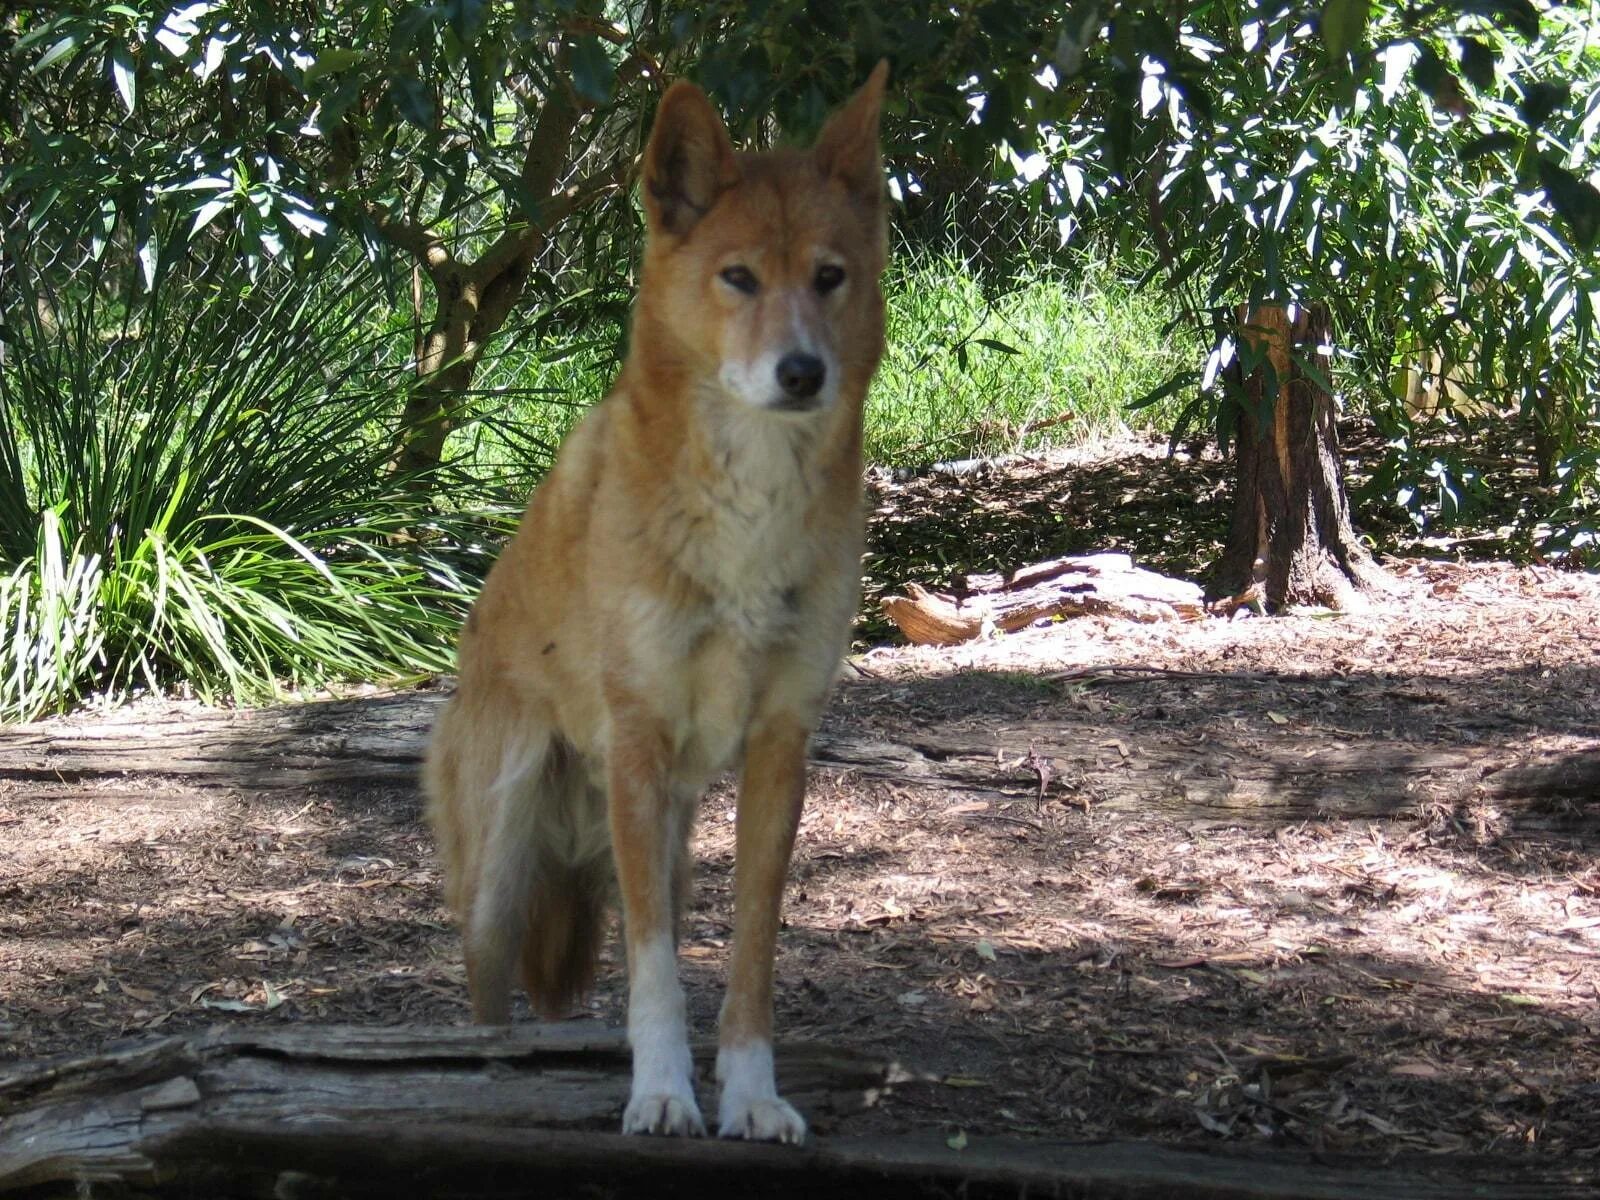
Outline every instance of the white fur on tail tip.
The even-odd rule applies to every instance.
[[[719,1136],[724,1137],[798,1144],[805,1139],[806,1123],[792,1106],[777,1095],[771,1046],[768,1042],[761,1041],[718,1051],[717,1076],[722,1086],[719,1110]]]
[[[646,943],[635,955],[630,982],[628,1032],[633,1054],[632,1093],[624,1114],[622,1131],[626,1134],[649,1134],[673,1136],[704,1136],[706,1129],[692,1090],[692,1058],[688,1045],[684,997],[677,978],[674,948],[670,937],[659,936]]]

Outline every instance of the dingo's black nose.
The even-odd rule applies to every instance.
[[[814,355],[801,352],[793,352],[784,356],[777,365],[776,373],[779,384],[786,396],[798,400],[806,400],[815,396],[820,390],[825,378],[825,366],[821,359]]]

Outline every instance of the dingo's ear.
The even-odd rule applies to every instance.
[[[876,204],[881,202],[885,187],[879,143],[880,116],[888,73],[888,60],[880,60],[865,83],[848,102],[827,121],[812,151],[813,157],[825,176],[839,178],[860,198]]]
[[[704,93],[692,84],[681,80],[670,87],[661,100],[644,157],[643,172],[643,198],[649,229],[685,236],[711,207],[721,192],[739,181],[739,173],[732,145],[722,119]]]

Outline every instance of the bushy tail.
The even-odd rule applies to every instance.
[[[583,866],[549,868],[539,874],[531,893],[526,929],[520,952],[521,978],[533,1008],[546,1018],[564,1017],[583,998],[592,983],[605,930],[606,900],[608,877],[602,863]]]
[[[610,881],[609,842],[603,797],[593,789],[573,750],[543,723],[507,704],[465,709],[458,698],[443,710],[431,742],[424,771],[431,820],[443,854],[447,899],[461,921],[475,1020],[497,1025],[510,1019],[510,992],[518,969],[533,1006],[544,1016],[564,1015],[592,983],[603,936]]]

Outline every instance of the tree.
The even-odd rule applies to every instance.
[[[1403,451],[1407,420],[1388,395],[1392,377],[1423,373],[1432,394],[1521,406],[1547,457],[1574,454],[1595,410],[1590,380],[1600,368],[1595,246],[1600,196],[1589,179],[1600,122],[1600,58],[1581,14],[1525,3],[1440,5],[1421,12],[1400,5],[1332,0],[1325,4],[1189,4],[1172,15],[1125,4],[1113,10],[1105,37],[1081,37],[1066,58],[1087,100],[1069,122],[1046,131],[1071,205],[1142,223],[1158,252],[1150,281],[1176,292],[1215,347],[1206,368],[1172,381],[1163,393],[1200,383],[1187,418],[1208,419],[1237,452],[1234,537],[1213,575],[1212,591],[1233,596],[1261,585],[1267,606],[1348,601],[1379,579],[1351,532],[1331,408],[1340,383],[1385,417]]]
[[[531,4],[463,3],[305,6],[287,18],[250,3],[96,4],[50,17],[20,18],[16,53],[25,145],[9,183],[37,217],[52,209],[69,230],[92,220],[129,227],[150,279],[161,254],[179,254],[203,236],[238,234],[245,261],[306,251],[333,233],[353,234],[374,250],[408,257],[429,298],[418,297],[417,373],[397,435],[396,464],[407,473],[436,463],[485,348],[519,300],[561,221],[623,193],[632,165],[621,151],[583,156],[589,142],[621,143],[617,125],[641,80],[660,69],[641,47],[614,64],[604,46],[625,36],[605,21]]]
[[[245,0],[200,0],[186,5],[101,1],[6,17],[5,197],[30,226],[47,221],[78,237],[124,237],[148,265],[203,238],[235,237],[245,260],[311,249],[343,234],[414,267],[420,386],[397,428],[396,461],[407,468],[437,463],[489,343],[530,287],[548,299],[626,270],[635,226],[628,184],[660,83],[682,73],[706,85],[748,140],[806,133],[880,55],[896,65],[886,158],[903,189],[970,171],[1106,235],[1155,247],[1150,283],[1175,291],[1215,345],[1212,361],[1169,389],[1201,385],[1189,416],[1233,429],[1242,397],[1227,366],[1249,345],[1234,310],[1326,304],[1335,336],[1332,360],[1300,362],[1308,377],[1376,399],[1390,377],[1410,369],[1449,395],[1471,393],[1520,405],[1553,478],[1573,456],[1594,414],[1589,381],[1599,365],[1594,251],[1600,196],[1589,179],[1600,122],[1600,56],[1581,14],[1524,0],[1452,0],[1418,9],[1389,0],[1188,0],[1176,7],[1125,0],[981,0],[934,9],[911,0],[687,4],[676,0],[449,0],[417,5],[260,6]],[[1343,495],[1334,459],[1308,458],[1333,474],[1291,489]]]
[[[1276,611],[1290,604],[1318,604],[1346,610],[1357,605],[1363,592],[1381,586],[1382,575],[1355,536],[1343,484],[1334,400],[1326,385],[1326,371],[1301,364],[1325,362],[1334,340],[1328,306],[1317,303],[1302,308],[1271,305],[1236,310],[1242,350],[1230,374],[1238,424],[1233,433],[1237,471],[1229,538],[1216,572],[1214,590],[1238,603],[1247,599]]]
[[[920,121],[956,132],[970,145],[995,137],[995,113],[970,131],[965,93],[945,78],[982,80],[997,92],[1020,87],[1045,33],[997,4],[979,25],[972,12],[935,14],[916,4],[691,4],[635,0],[620,4],[469,0],[397,6],[357,2],[272,8],[240,0],[202,0],[182,5],[104,1],[7,17],[6,194],[32,224],[48,216],[68,232],[129,237],[152,278],[157,260],[206,237],[236,236],[245,262],[299,252],[344,234],[411,263],[417,288],[419,378],[397,427],[396,464],[408,476],[439,463],[487,346],[531,285],[547,298],[572,289],[552,262],[570,252],[587,280],[629,263],[635,226],[629,189],[659,88],[677,74],[698,78],[737,115],[736,132],[768,141],[778,128],[804,136],[880,56],[925,57],[921,84],[902,82],[902,93],[918,96]],[[992,62],[981,34],[998,30],[1019,50]]]

